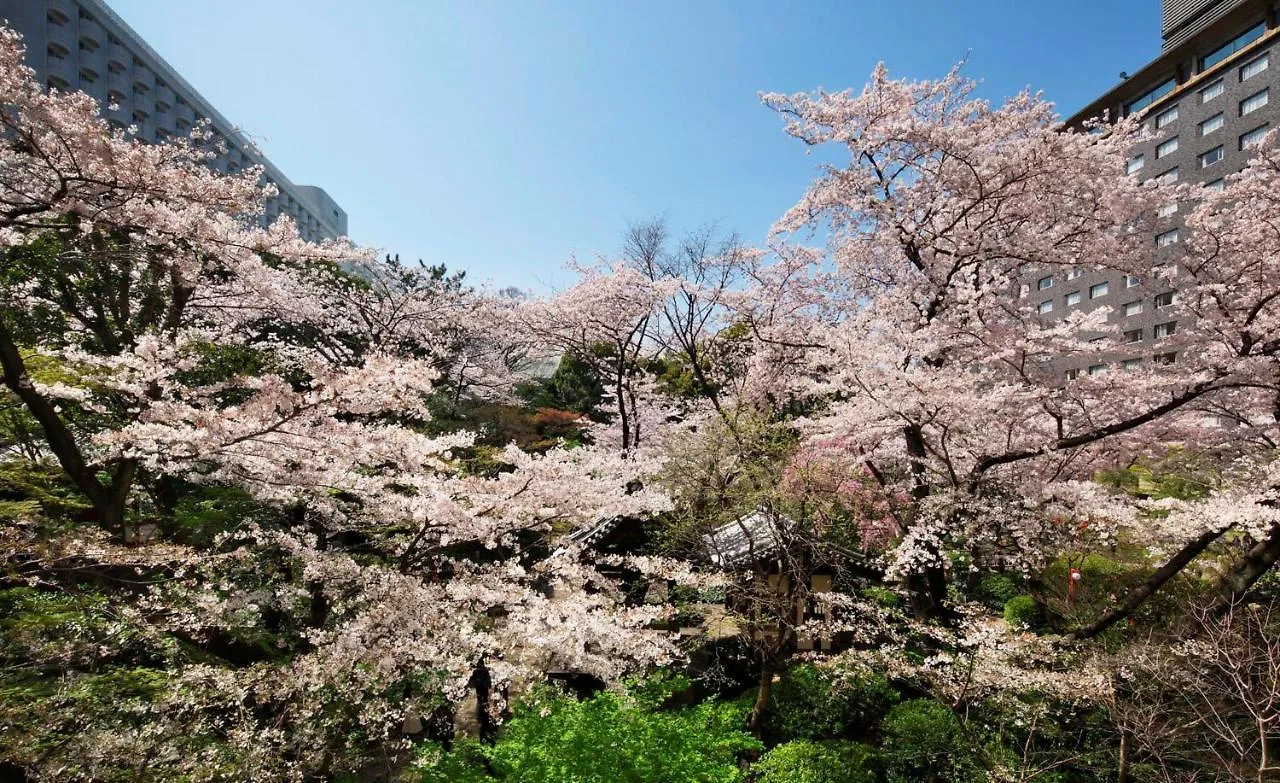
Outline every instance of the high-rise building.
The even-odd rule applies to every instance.
[[[188,133],[197,122],[208,121],[216,138],[221,140],[227,149],[213,164],[219,171],[230,172],[261,164],[266,182],[274,184],[280,193],[266,204],[265,223],[284,213],[295,219],[303,239],[316,240],[347,235],[347,215],[321,187],[294,185],[102,0],[0,0],[0,18],[24,36],[28,63],[49,88],[84,91],[97,99],[108,122],[118,128],[133,128],[137,138],[150,142]]]
[[[1090,120],[1140,115],[1153,133],[1151,139],[1132,150],[1127,174],[1220,187],[1226,176],[1244,168],[1253,147],[1280,118],[1280,31],[1276,26],[1280,0],[1163,0],[1163,53],[1068,119],[1067,126],[1081,128]],[[1121,326],[1125,350],[1110,360],[1063,368],[1067,375],[1136,368],[1150,362],[1173,363],[1178,357],[1166,341],[1183,325],[1178,306],[1178,254],[1183,214],[1189,205],[1169,203],[1158,214],[1159,225],[1151,238],[1158,259],[1146,275],[1131,276],[1085,267],[1067,271],[1026,269],[1019,294],[1047,318],[1057,318],[1074,311],[1111,306],[1110,323]]]

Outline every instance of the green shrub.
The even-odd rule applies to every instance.
[[[945,706],[932,700],[922,699],[902,702],[891,710],[881,727],[884,737],[880,755],[889,783],[976,783],[985,779],[970,738],[952,711]]]
[[[765,718],[764,730],[768,740],[777,743],[803,739],[812,740],[865,735],[878,723],[898,699],[898,695],[886,678],[877,673],[858,673],[804,664],[791,668],[774,687],[770,706]]]
[[[863,597],[874,602],[882,608],[891,609],[900,608],[904,603],[901,595],[894,591],[886,588],[873,586],[865,588],[861,591]]]
[[[1040,626],[1043,620],[1043,614],[1040,604],[1033,597],[1026,595],[1019,595],[1009,600],[1004,607],[1004,619],[1009,626],[1016,629],[1033,628]]]
[[[761,744],[743,730],[747,713],[738,704],[708,701],[686,709],[668,709],[661,707],[673,693],[683,689],[686,683],[668,677],[637,684],[626,694],[604,692],[580,702],[547,687],[536,689],[530,698],[517,705],[514,716],[506,723],[493,747],[466,745],[445,754],[435,746],[426,746],[415,767],[422,782],[435,783],[458,780],[470,783],[488,780],[484,761],[497,779],[525,783],[612,783],[623,780],[633,783],[666,783],[673,780],[694,783],[736,783],[743,778],[738,759],[747,752],[762,750]]]
[[[800,740],[779,745],[768,752],[751,768],[757,783],[877,783],[875,750],[861,743],[838,740],[819,742]]]
[[[473,740],[460,740],[454,744],[452,751],[445,751],[436,743],[426,743],[418,751],[418,755],[413,767],[421,783],[484,783],[495,780],[486,772],[484,748]]]
[[[1021,590],[1019,581],[1006,574],[1000,573],[993,573],[982,577],[978,584],[975,597],[990,608],[997,609],[1003,608],[1009,601],[1020,594]]]

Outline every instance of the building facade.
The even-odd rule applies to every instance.
[[[1151,139],[1135,148],[1127,164],[1128,175],[1220,187],[1227,175],[1240,171],[1251,156],[1251,149],[1270,128],[1280,123],[1280,31],[1276,26],[1280,0],[1164,0],[1162,55],[1066,120],[1069,127],[1082,128],[1090,120],[1140,115],[1153,133]],[[1076,311],[1111,307],[1110,324],[1120,327],[1124,343],[1122,352],[1062,368],[1068,379],[1083,374],[1141,368],[1145,363],[1175,363],[1178,357],[1171,340],[1185,320],[1178,307],[1178,258],[1183,214],[1190,205],[1173,203],[1161,207],[1152,239],[1157,260],[1146,275],[1131,276],[1085,267],[1067,271],[1026,269],[1018,294],[1048,320]],[[1082,335],[1082,339],[1098,339],[1102,335]]]
[[[196,124],[206,120],[227,151],[212,164],[221,172],[234,172],[257,164],[263,167],[265,181],[276,186],[279,195],[267,201],[264,224],[285,213],[295,220],[303,238],[312,241],[347,235],[347,214],[321,187],[294,185],[129,26],[101,0],[0,0],[0,19],[23,35],[28,63],[48,88],[84,91],[98,100],[107,121],[116,128],[132,128],[135,136],[150,143],[189,133]]]

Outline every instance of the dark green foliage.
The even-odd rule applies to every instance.
[[[1018,595],[1008,600],[1005,604],[1003,610],[1005,622],[1015,629],[1029,628],[1033,629],[1039,627],[1043,622],[1043,609],[1033,596],[1025,595]]]
[[[1085,783],[1113,777],[1118,763],[1119,735],[1106,710],[1086,703],[1061,699],[1037,692],[1002,693],[967,708],[967,725],[972,736],[976,733],[988,738],[988,752],[994,758],[998,753],[1011,768],[1052,770],[1034,779],[1048,783]]]
[[[742,779],[738,761],[743,754],[761,749],[759,743],[742,730],[746,714],[734,703],[707,701],[690,708],[670,709],[661,706],[671,695],[688,684],[677,678],[663,678],[636,684],[625,694],[604,692],[581,702],[543,686],[517,706],[514,717],[504,726],[496,744],[486,749],[467,744],[448,754],[430,745],[417,764],[422,781],[486,781],[485,761],[496,779],[524,783],[667,783],[672,780],[693,783],[734,783]]]
[[[557,409],[598,416],[599,408],[604,392],[603,382],[598,373],[589,363],[573,353],[566,353],[561,358],[554,373],[542,382],[529,384],[522,389],[523,396],[533,407]]]
[[[861,592],[862,596],[873,601],[880,606],[887,609],[894,609],[901,608],[904,604],[903,597],[898,593],[888,588],[871,586],[864,588]]]
[[[757,783],[877,783],[877,759],[875,750],[861,743],[837,740],[818,742],[799,740],[779,745],[768,752],[751,768]]]
[[[804,664],[791,668],[774,687],[769,709],[765,717],[764,729],[767,740],[777,743],[803,739],[810,740],[867,736],[898,699],[897,693],[886,679],[878,673],[857,674],[832,668]]]
[[[983,576],[979,581],[974,596],[987,607],[997,610],[1002,610],[1007,603],[1022,592],[1022,581],[1003,573],[993,573]]]
[[[1056,629],[1068,630],[1087,624],[1114,606],[1118,600],[1148,577],[1159,567],[1159,562],[1151,557],[1144,546],[1122,545],[1105,554],[1097,553],[1080,554],[1059,558],[1048,565],[1035,579],[1036,591],[1048,613],[1047,621]],[[1139,628],[1158,627],[1178,617],[1211,583],[1211,579],[1192,569],[1186,569],[1167,582],[1133,614],[1133,620]],[[1073,567],[1080,572],[1073,601],[1069,594],[1070,571]],[[1112,647],[1126,631],[1123,625],[1108,631]]]
[[[946,706],[931,700],[919,699],[901,703],[892,709],[882,725],[884,740],[880,750],[888,783],[977,783],[986,779],[976,754],[975,744],[953,712]]]
[[[90,507],[79,493],[70,488],[61,469],[52,464],[13,460],[0,462],[0,520],[13,520],[33,517],[39,513],[47,521],[69,519],[83,513]]]

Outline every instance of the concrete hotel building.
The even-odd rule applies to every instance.
[[[1068,119],[1067,126],[1079,127],[1091,118],[1142,115],[1155,137],[1133,150],[1127,173],[1220,187],[1226,175],[1239,171],[1249,159],[1251,148],[1280,118],[1280,31],[1276,26],[1280,0],[1163,0],[1163,49],[1161,55]],[[1067,376],[1141,367],[1144,362],[1173,363],[1178,355],[1161,343],[1179,329],[1177,257],[1183,205],[1170,204],[1160,210],[1160,224],[1152,238],[1158,257],[1157,268],[1144,277],[1124,277],[1112,272],[1082,268],[1054,274],[1028,269],[1019,295],[1030,299],[1045,318],[1054,318],[1077,309],[1112,306],[1111,322],[1122,326],[1127,351],[1112,362],[1065,368]]]
[[[321,187],[293,184],[284,174],[250,146],[227,120],[101,0],[0,0],[0,17],[25,37],[28,63],[48,86],[63,90],[81,90],[95,97],[102,105],[103,114],[112,125],[121,128],[136,126],[136,136],[149,142],[187,133],[200,119],[211,121],[212,130],[224,141],[227,151],[214,164],[219,171],[233,172],[252,165],[263,165],[266,180],[276,186],[280,194],[268,202],[265,217],[267,223],[282,213],[293,217],[304,239],[317,240],[347,235],[347,215]]]

